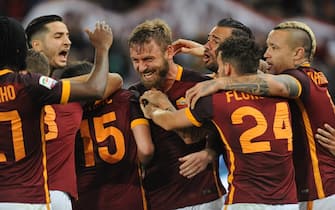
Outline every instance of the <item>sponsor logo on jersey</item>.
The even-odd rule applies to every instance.
[[[49,77],[45,76],[41,76],[39,79],[39,83],[40,85],[45,87],[49,89],[52,89],[57,83],[57,81]]]
[[[183,97],[179,98],[176,102],[176,105],[178,109],[182,109],[187,107],[186,99]]]

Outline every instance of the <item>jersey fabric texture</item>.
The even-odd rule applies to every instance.
[[[310,201],[323,198],[335,194],[335,158],[330,152],[317,142],[314,138],[317,128],[323,128],[325,122],[335,128],[335,121],[334,106],[327,88],[327,81],[322,72],[308,66],[304,66],[297,69],[288,70],[282,73],[288,74],[296,78],[301,85],[302,89],[300,97],[295,100],[290,100],[290,105],[292,113],[294,136],[294,152],[293,152],[296,174],[296,178],[299,201]]]
[[[297,204],[292,152],[292,130],[289,106],[287,100],[276,98],[271,98],[256,96],[246,93],[234,91],[224,91],[202,98],[197,103],[194,110],[186,109],[186,113],[191,122],[198,126],[211,119],[219,131],[227,153],[226,157],[227,167],[229,171],[228,181],[229,185],[228,194],[226,198],[226,205],[238,203],[281,204]]]
[[[80,130],[81,138],[76,141],[76,157],[79,200],[74,203],[74,210],[103,210],[107,209],[128,210],[146,210],[146,204],[145,196],[141,185],[140,170],[137,157],[137,146],[132,134],[131,126],[136,126],[142,124],[148,124],[147,120],[143,118],[142,110],[134,110],[138,105],[138,100],[133,98],[132,92],[125,90],[119,90],[108,98],[84,109],[83,119]]]
[[[58,190],[67,193],[76,200],[77,198],[77,185],[75,167],[75,140],[77,131],[79,130],[82,118],[82,105],[78,102],[75,102],[62,105],[63,104],[48,105],[44,107],[45,116],[44,119],[45,125],[47,165],[48,178],[49,190]]]

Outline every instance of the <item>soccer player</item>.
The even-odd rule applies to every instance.
[[[47,159],[48,181],[51,198],[51,203],[53,210],[68,210],[72,209],[71,198],[77,199],[77,190],[75,169],[74,156],[74,146],[76,133],[79,129],[82,117],[82,103],[75,102],[64,105],[48,105],[44,107],[45,116],[44,121],[46,125],[46,149]],[[48,58],[52,72],[49,74],[61,73],[66,70],[75,71],[72,75],[76,76],[89,73],[92,67],[88,64],[78,65],[71,65],[67,67],[67,57],[70,49],[71,43],[69,39],[69,32],[61,17],[56,15],[39,16],[31,21],[26,28],[26,32],[29,43],[33,50],[45,54]],[[105,97],[119,88],[122,81],[118,75],[112,73],[108,75],[108,84],[104,96]],[[58,76],[52,76],[57,79],[62,79]],[[77,72],[73,67],[78,67]]]
[[[204,149],[205,145],[204,140],[193,144],[185,144],[182,138],[175,131],[166,131],[150,121],[151,134],[155,148],[155,152],[151,161],[145,168],[144,186],[148,196],[148,202],[151,209],[169,210],[181,208],[189,209],[193,208],[202,209],[220,209],[223,203],[222,196],[225,191],[219,179],[217,164],[217,157],[213,157]],[[139,74],[141,82],[129,88],[136,91],[141,95],[147,90],[154,88],[161,90],[166,93],[173,103],[174,107],[164,107],[170,109],[181,108],[185,106],[184,94],[187,89],[191,87],[197,82],[207,79],[198,73],[190,70],[185,69],[181,66],[174,63],[173,59],[174,53],[171,43],[171,30],[165,22],[158,19],[145,21],[134,28],[128,40],[131,58],[134,68]],[[195,152],[205,157],[206,166],[204,170],[195,176],[189,179],[183,176],[179,172],[180,161],[177,159]]]
[[[148,120],[144,119],[138,104],[138,99],[134,97],[130,91],[122,89],[112,94],[107,98],[98,102],[89,104],[85,106],[80,131],[80,138],[77,138],[76,145],[76,167],[79,199],[73,202],[75,210],[103,210],[107,209],[130,210],[144,210],[148,209],[141,181],[141,171],[140,162],[144,165],[148,164],[153,154],[154,149],[151,138]]]
[[[253,38],[252,31],[246,26],[242,23],[234,19],[230,18],[225,18],[220,20],[219,20],[217,24],[211,30],[208,35],[207,42],[203,45],[193,41],[183,39],[179,39],[173,42],[173,46],[176,53],[184,53],[193,55],[198,57],[202,57],[204,63],[207,69],[213,72],[213,78],[221,75],[216,75],[218,68],[216,57],[216,50],[220,43],[224,41],[227,38],[232,36],[235,37],[244,37]]]
[[[226,159],[229,172],[229,186],[224,209],[263,209],[267,210],[278,209],[284,210],[289,209],[298,209],[294,172],[292,153],[292,131],[289,106],[286,99],[278,98],[267,98],[236,91],[223,91],[200,99],[194,109],[187,108],[173,112],[158,108],[152,105],[158,97],[154,90],[144,93],[140,100],[150,102],[142,105],[145,115],[149,117],[156,123],[165,129],[171,130],[193,125],[200,126],[210,120],[214,123],[220,134],[227,154]],[[260,56],[259,49],[254,40],[247,38],[240,38],[232,37],[226,39],[218,48],[217,64],[220,75],[235,77],[246,74],[256,74]]]
[[[215,92],[219,89],[246,91],[257,95],[276,96],[291,98],[290,103],[292,113],[294,136],[294,152],[295,168],[298,194],[298,198],[302,209],[333,209],[335,205],[335,159],[331,152],[325,148],[314,138],[318,128],[323,128],[325,123],[335,128],[335,122],[334,105],[329,94],[327,87],[327,80],[321,71],[311,67],[310,63],[312,62],[316,49],[316,42],[314,34],[310,28],[304,23],[296,21],[288,21],[279,24],[268,34],[267,41],[267,49],[264,55],[266,61],[269,65],[269,74],[260,74],[249,76],[245,76],[234,78],[221,78],[197,85],[186,94],[193,106],[199,97]]]
[[[107,81],[108,65],[108,52],[113,40],[111,28],[103,22],[98,22],[94,31],[86,31],[96,51],[94,71],[86,82],[58,81],[48,77],[31,73],[19,73],[26,68],[27,42],[25,32],[21,25],[14,19],[8,17],[0,16],[0,23],[1,36],[0,47],[0,81],[1,97],[0,108],[1,112],[0,131],[2,140],[0,146],[1,155],[0,172],[2,174],[0,182],[0,209],[10,210],[27,209],[45,209],[51,207],[47,204],[50,202],[45,167],[45,150],[41,124],[41,113],[43,105],[58,103],[63,103],[88,99],[96,100],[102,98]]]

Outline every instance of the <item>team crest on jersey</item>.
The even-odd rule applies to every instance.
[[[183,97],[180,98],[176,101],[176,105],[178,109],[186,108],[187,106],[186,99]]]
[[[41,76],[39,79],[39,84],[49,89],[51,89],[56,85],[57,81],[49,77],[45,76]]]

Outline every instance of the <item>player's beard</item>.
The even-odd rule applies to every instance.
[[[169,65],[167,61],[165,59],[163,62],[163,65],[159,68],[156,69],[155,73],[157,77],[155,80],[149,81],[146,80],[142,78],[141,79],[142,84],[148,89],[152,89],[153,88],[161,90],[164,85],[164,81],[165,83],[166,76],[169,70]],[[147,69],[150,70],[152,69]]]

